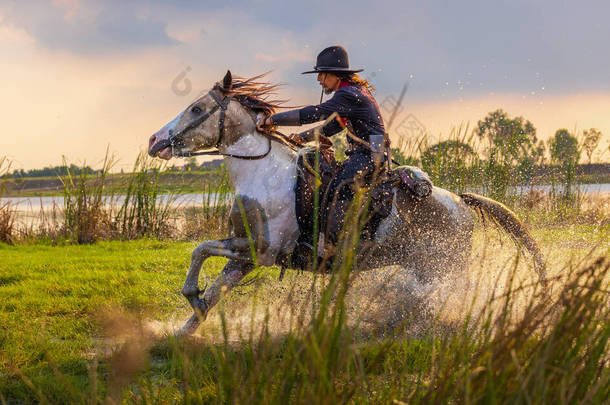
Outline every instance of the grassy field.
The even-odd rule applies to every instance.
[[[383,319],[372,328],[362,321],[363,308],[378,294],[373,271],[345,285],[351,296],[342,301],[342,277],[325,280],[335,289],[318,288],[310,301],[314,277],[290,272],[282,283],[277,280],[278,269],[258,269],[210,315],[197,337],[176,340],[166,333],[190,315],[187,303],[179,293],[195,243],[141,240],[101,242],[93,245],[0,245],[0,403],[42,402],[61,403],[133,402],[138,403],[283,403],[287,401],[329,403],[384,403],[403,400],[407,403],[470,402],[550,402],[569,403],[576,398],[587,403],[602,403],[609,397],[607,272],[598,276],[602,283],[588,290],[561,287],[571,282],[589,285],[582,275],[556,284],[556,299],[573,302],[573,311],[560,316],[545,315],[544,324],[529,325],[538,315],[529,314],[531,299],[523,299],[510,311],[499,304],[499,314],[511,312],[502,334],[483,317],[475,323],[464,314],[475,312],[452,309],[447,316],[447,301],[438,306],[411,306],[399,328]],[[609,256],[610,226],[579,225],[538,229],[533,233],[548,258],[552,276],[561,276],[591,264],[597,256]],[[511,271],[515,248],[498,234],[477,232],[472,275],[479,289],[501,282],[507,286],[506,277],[532,281],[530,270],[521,262],[519,271]],[[211,278],[222,269],[225,259],[211,258],[205,263],[205,274]],[[452,287],[456,302],[470,303],[478,292]],[[479,305],[484,308],[490,298],[481,294]],[[590,325],[590,329],[573,321],[570,315]],[[605,267],[598,263],[591,273]],[[564,337],[554,335],[560,327]],[[512,354],[504,360],[502,353]]]
[[[97,317],[111,306],[119,306],[130,312],[157,316],[175,310],[180,301],[177,293],[181,280],[186,259],[191,245],[184,243],[165,243],[149,241],[127,243],[115,242],[86,246],[53,246],[35,245],[12,247],[4,245],[0,247],[3,262],[0,273],[0,289],[2,298],[1,329],[3,381],[1,390],[5,397],[28,398],[32,395],[20,379],[8,378],[6,373],[17,367],[31,379],[35,385],[42,387],[51,398],[60,399],[63,387],[54,385],[49,379],[55,380],[50,364],[55,364],[79,390],[87,384],[87,363],[95,349],[96,341],[101,338]]]

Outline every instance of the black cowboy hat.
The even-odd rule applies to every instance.
[[[303,74],[318,73],[357,73],[363,71],[363,69],[349,69],[349,61],[347,51],[341,46],[332,46],[323,50],[318,54],[316,64],[313,69],[315,70],[303,72]]]

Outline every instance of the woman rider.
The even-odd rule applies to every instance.
[[[264,118],[259,123],[258,129],[262,131],[268,130],[272,126],[297,126],[324,120],[335,112],[339,115],[340,120],[334,120],[319,129],[325,136],[331,136],[342,131],[346,126],[349,149],[346,153],[347,157],[329,188],[329,200],[334,202],[333,207],[327,207],[328,223],[327,227],[329,240],[335,247],[345,214],[354,196],[352,185],[356,176],[365,182],[370,182],[376,163],[369,145],[369,135],[384,134],[385,130],[379,108],[371,93],[373,89],[371,85],[356,74],[363,69],[350,69],[347,51],[341,46],[330,46],[319,53],[314,70],[305,72],[303,74],[318,73],[317,79],[326,94],[334,93],[333,97],[321,104],[275,114]],[[314,129],[293,135],[292,139],[302,143],[312,141],[314,137]]]

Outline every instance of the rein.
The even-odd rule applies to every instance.
[[[246,160],[257,160],[266,157],[271,151],[272,147],[270,134],[264,134],[268,142],[267,149],[264,153],[257,155],[239,155],[228,153],[224,153],[217,150],[197,152],[180,152],[174,153],[174,148],[180,145],[179,140],[175,139],[188,131],[202,124],[220,109],[219,121],[218,125],[219,131],[219,137],[214,147],[218,148],[224,137],[224,125],[227,109],[232,97],[228,96],[220,98],[214,90],[210,90],[208,94],[213,98],[216,104],[213,108],[187,125],[185,128],[177,132],[170,131],[168,139],[159,141],[151,151],[152,156],[169,146],[172,146],[172,155],[178,157],[189,157],[207,155],[221,155],[227,157],[231,157]],[[286,137],[274,130],[282,139]]]

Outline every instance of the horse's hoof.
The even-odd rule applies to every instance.
[[[204,321],[207,317],[207,314],[209,310],[209,306],[206,302],[204,298],[202,298],[197,300],[195,307],[194,305],[195,316],[199,317],[200,321]]]
[[[209,306],[204,299],[197,299],[196,304],[197,305],[193,305],[195,312],[179,330],[177,333],[177,336],[187,336],[191,335],[195,333],[201,322],[207,318],[207,314],[209,310]]]
[[[201,322],[200,318],[197,314],[193,314],[186,322],[176,333],[176,337],[189,336],[196,332]]]

